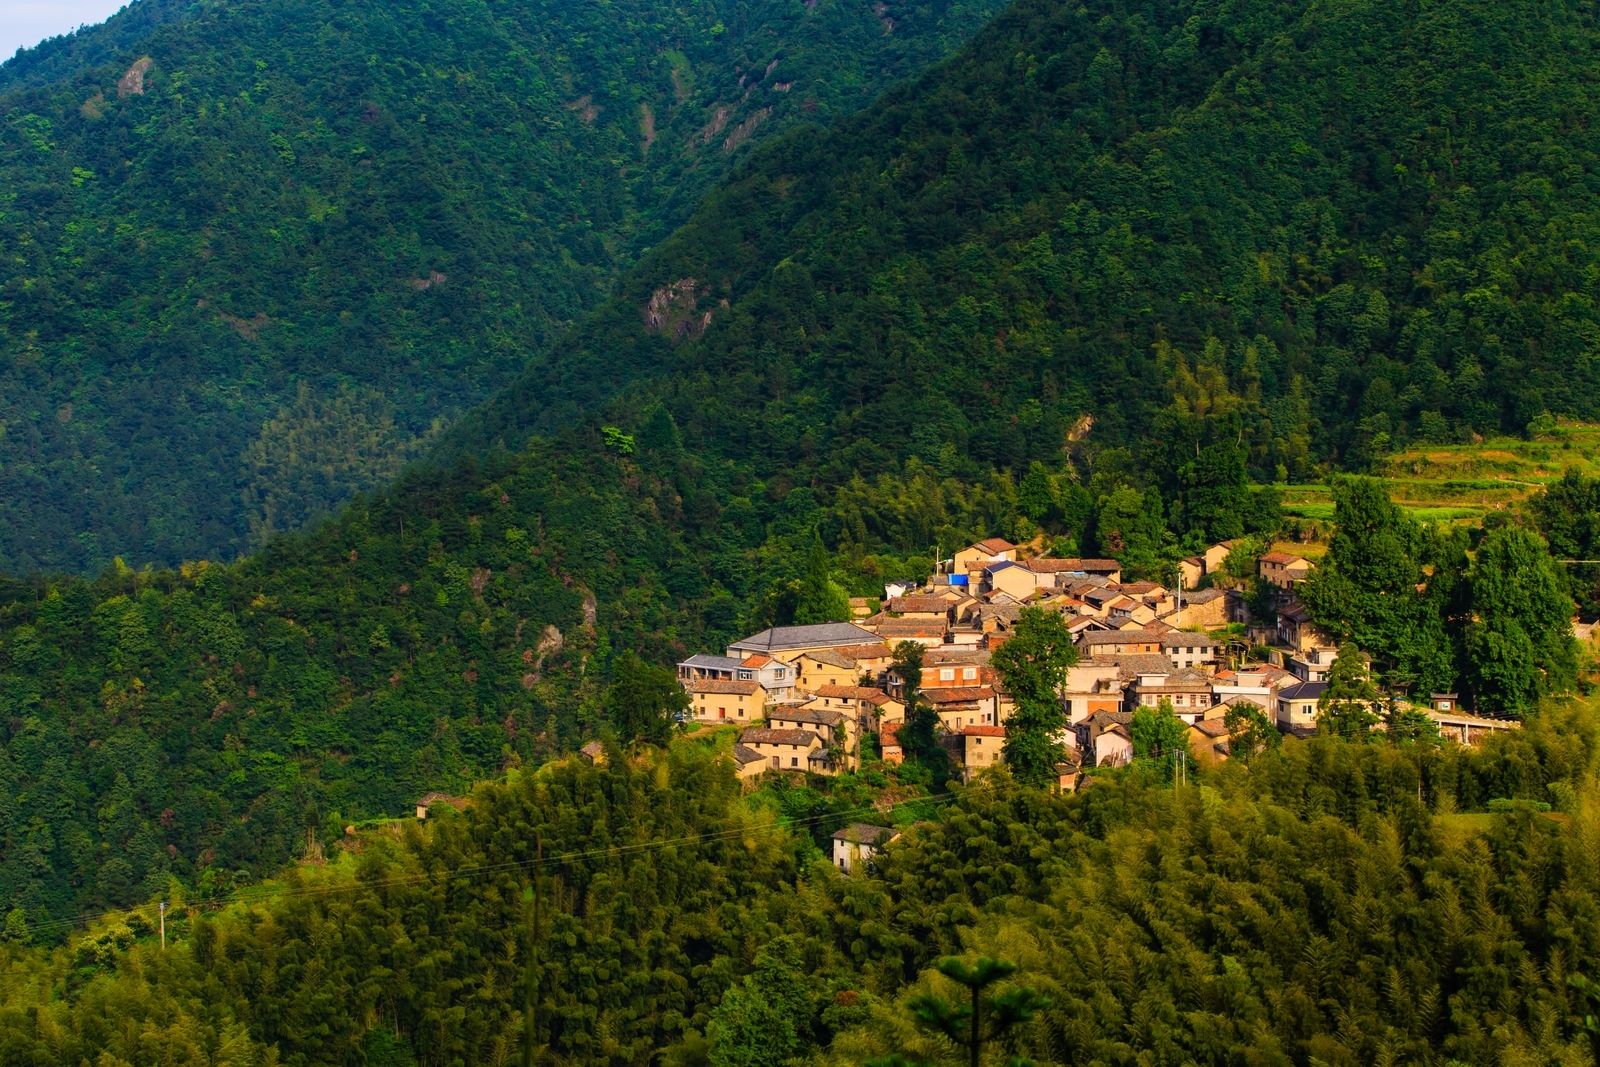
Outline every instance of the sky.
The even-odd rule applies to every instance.
[[[0,0],[0,61],[10,59],[19,48],[32,46],[47,38],[74,30],[80,25],[102,22],[121,8],[127,0]]]

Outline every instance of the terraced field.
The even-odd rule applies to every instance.
[[[1510,509],[1573,466],[1591,476],[1600,475],[1600,424],[1564,424],[1534,439],[1492,438],[1476,444],[1418,446],[1389,458],[1379,473],[1389,481],[1392,497],[1416,517],[1432,522],[1473,522],[1491,511]],[[1293,518],[1326,522],[1332,520],[1333,506],[1328,486],[1320,484],[1282,484],[1285,514]]]

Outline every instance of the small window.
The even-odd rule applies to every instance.
[[[798,767],[798,757],[791,757],[791,767]]]
[[[967,667],[963,669],[963,679],[976,679],[976,667]]]
[[[942,681],[949,681],[954,680],[954,668],[941,668],[939,674],[939,679]]]

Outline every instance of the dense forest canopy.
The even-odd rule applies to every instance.
[[[1078,795],[1054,795],[998,773],[899,817],[905,832],[876,866],[841,876],[817,846],[858,813],[839,809],[784,825],[768,795],[743,797],[728,762],[693,742],[591,766],[573,758],[476,791],[469,810],[366,833],[334,864],[305,866],[221,909],[174,897],[163,950],[150,908],[105,917],[67,947],[26,948],[33,931],[13,919],[0,946],[0,1057],[8,1062],[517,1063],[530,1030],[536,1062],[573,1065],[820,1063],[967,1063],[957,1045],[914,1024],[916,997],[951,992],[934,967],[947,955],[1009,959],[1043,1001],[1003,1048],[1041,1063],[1146,1062],[1585,1064],[1597,1039],[1586,989],[1600,955],[1600,797],[1594,784],[1600,743],[1592,705],[1550,705],[1525,727],[1473,748],[1317,739],[1221,766],[1175,788],[1143,765],[1111,771]]]
[[[514,379],[528,358],[606,294],[617,271],[682,220],[707,189],[756,143],[792,126],[845,114],[951,51],[1000,6],[999,0],[648,3],[274,0],[244,3],[139,0],[106,24],[20,54],[0,67],[0,492],[0,570],[97,570],[118,555],[138,562],[230,557],[366,488],[381,485],[447,421]]]
[[[1600,410],[1591,243],[1600,178],[1594,26],[1583,6],[1175,3],[1020,4],[998,19],[966,53],[825,136],[791,135],[745,163],[690,222],[631,276],[622,301],[612,304],[455,434],[469,448],[588,417],[607,398],[635,417],[663,394],[689,445],[826,485],[895,468],[910,456],[958,477],[1058,460],[1065,439],[1092,419],[1091,443],[1135,449],[1168,501],[1245,465],[1259,477],[1297,480],[1328,459],[1358,467],[1408,440],[1451,440],[1499,428],[1519,432],[1547,412],[1593,418]],[[683,278],[698,283],[678,303],[712,320],[702,336],[646,331],[641,308]]]

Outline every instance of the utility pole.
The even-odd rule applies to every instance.
[[[159,903],[158,907],[160,922],[160,934],[161,948],[164,953],[166,946],[165,923],[165,914],[167,907],[167,902],[164,900]]]

